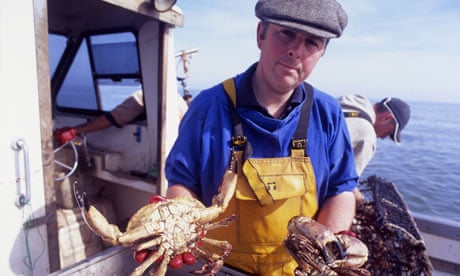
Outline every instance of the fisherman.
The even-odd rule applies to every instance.
[[[410,106],[401,99],[393,97],[387,97],[373,104],[368,98],[358,94],[359,95],[346,95],[339,98],[338,100],[344,112],[352,144],[358,175],[361,175],[363,171],[375,154],[377,145],[377,138],[384,139],[389,136],[395,143],[399,145],[401,140],[401,132],[407,124],[410,118]],[[362,200],[363,196],[357,188],[354,192],[357,200]]]
[[[260,20],[257,26],[257,42],[261,58],[244,72],[224,82],[202,91],[192,102],[181,123],[178,137],[167,159],[165,171],[169,186],[166,197],[189,196],[197,198],[209,207],[213,198],[218,193],[230,159],[238,156],[234,153],[244,151],[244,161],[236,166],[238,181],[235,193],[222,217],[237,214],[237,221],[226,227],[207,232],[209,237],[229,241],[233,247],[232,253],[225,261],[227,265],[247,273],[262,275],[292,275],[297,265],[283,247],[283,241],[287,234],[287,225],[290,218],[297,215],[312,217],[336,233],[349,230],[355,211],[355,201],[353,193],[358,181],[351,144],[343,113],[336,99],[305,82],[319,60],[324,55],[330,39],[340,37],[347,24],[347,14],[336,0],[259,0],[255,7],[255,14]]]

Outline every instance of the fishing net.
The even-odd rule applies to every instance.
[[[367,244],[369,252],[368,262],[363,267],[370,271],[372,275],[432,275],[432,265],[426,253],[425,245],[414,220],[395,185],[381,177],[375,176],[371,176],[361,182],[361,191],[366,198],[362,202],[358,203],[356,215],[352,227],[352,231],[354,231],[359,239]]]

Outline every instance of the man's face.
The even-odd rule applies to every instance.
[[[325,51],[327,43],[327,39],[318,37],[305,32],[273,24],[266,25],[266,30],[264,31],[263,23],[259,23],[257,31],[257,38],[258,46],[261,51],[259,66],[261,67],[266,80],[273,90],[280,92],[289,92],[303,82],[310,74],[318,61]]]
[[[375,131],[377,137],[383,139],[393,134],[397,125],[396,121],[390,112],[384,112],[382,113],[376,113],[376,120],[374,126]]]

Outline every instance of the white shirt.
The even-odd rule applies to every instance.
[[[349,131],[355,158],[356,167],[358,175],[361,175],[366,166],[373,157],[375,153],[377,145],[377,137],[373,125],[376,119],[376,115],[372,103],[365,97],[361,95],[346,95],[337,99],[341,105],[344,112],[354,111],[364,113],[371,119],[372,123],[365,119],[358,117],[346,117],[347,126]]]

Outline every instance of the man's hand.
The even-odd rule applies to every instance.
[[[77,136],[77,132],[75,128],[67,127],[63,127],[65,128],[57,129],[53,132],[53,135],[61,145],[66,143],[72,140]]]

